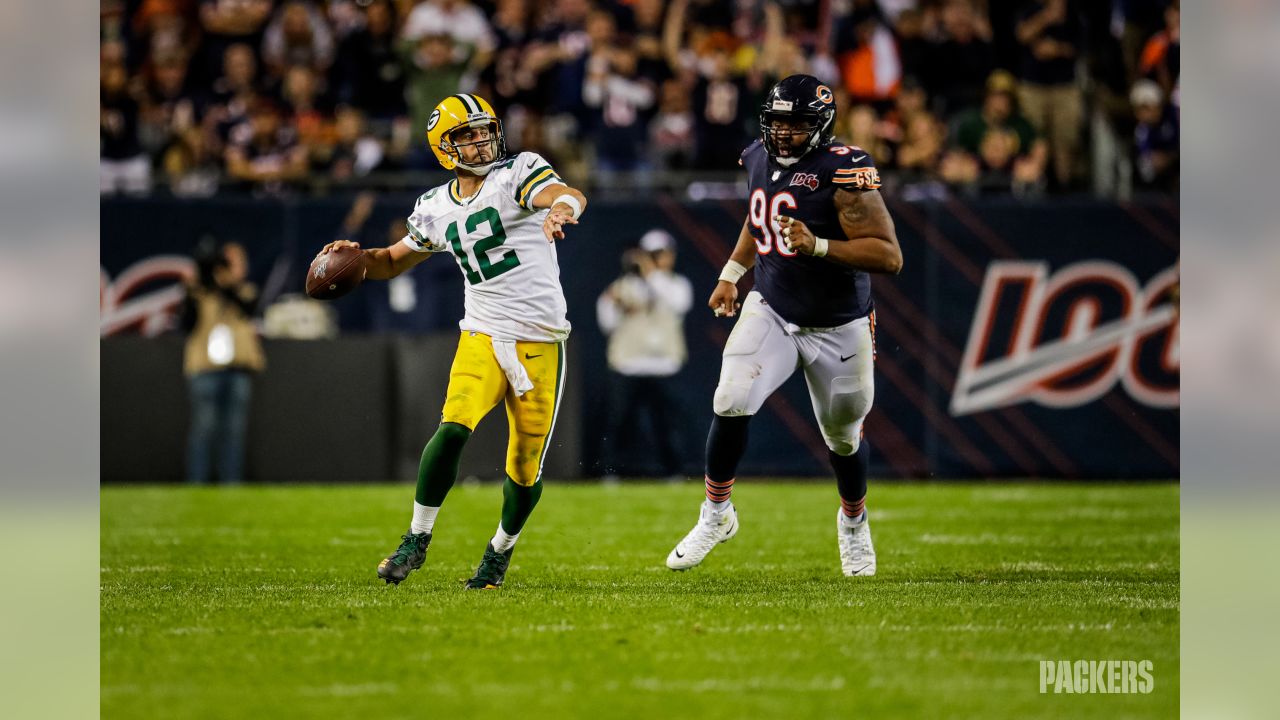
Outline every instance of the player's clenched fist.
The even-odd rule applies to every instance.
[[[717,284],[707,304],[717,317],[734,317],[740,304],[736,302],[738,295],[738,291],[736,285],[721,279]]]
[[[778,215],[775,220],[781,229],[782,239],[788,250],[808,255],[813,255],[816,244],[816,238],[803,222],[794,218]]]
[[[556,204],[548,214],[543,225],[543,231],[549,242],[564,238],[563,225],[568,224],[579,224],[573,216],[572,209],[563,204]]]

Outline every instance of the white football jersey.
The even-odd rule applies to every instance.
[[[571,328],[566,316],[566,304],[560,283],[556,244],[548,242],[541,228],[549,209],[535,210],[532,205],[533,196],[550,185],[564,184],[548,162],[537,154],[525,151],[492,167],[477,194],[465,200],[459,196],[456,179],[420,195],[407,222],[409,232],[401,242],[418,252],[452,252],[465,280],[465,315],[459,324],[461,330],[481,332],[501,340],[556,342],[566,339]]]

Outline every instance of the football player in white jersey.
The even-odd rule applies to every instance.
[[[387,582],[397,584],[423,564],[437,514],[457,475],[462,450],[479,421],[497,404],[504,401],[510,429],[500,524],[467,588],[490,589],[501,587],[518,536],[540,496],[542,466],[560,404],[565,376],[565,340],[570,333],[554,242],[564,237],[564,226],[576,224],[586,205],[584,194],[566,185],[542,156],[527,152],[507,158],[501,122],[485,99],[461,93],[439,102],[428,122],[428,142],[442,166],[455,171],[455,179],[420,196],[408,220],[406,237],[390,247],[363,251],[367,278],[388,279],[406,271],[436,253],[452,253],[465,279],[465,313],[439,428],[424,449],[420,463],[412,522],[398,549],[380,563],[376,573]],[[343,239],[327,246],[322,253],[337,245],[359,246]]]

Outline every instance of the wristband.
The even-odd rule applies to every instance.
[[[815,236],[815,244],[812,256],[817,257],[822,257],[826,256],[829,248],[829,241],[824,238]]]
[[[731,259],[725,265],[719,277],[719,281],[725,281],[735,285],[748,270],[745,266]]]
[[[557,204],[565,204],[571,207],[572,211],[572,217],[576,220],[581,215],[582,207],[579,201],[573,196],[566,193],[559,196],[553,201],[553,207]]]

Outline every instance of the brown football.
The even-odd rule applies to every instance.
[[[309,297],[322,300],[330,300],[346,295],[360,285],[366,273],[362,260],[362,250],[347,246],[342,246],[316,257],[311,264],[306,279],[306,292]]]

